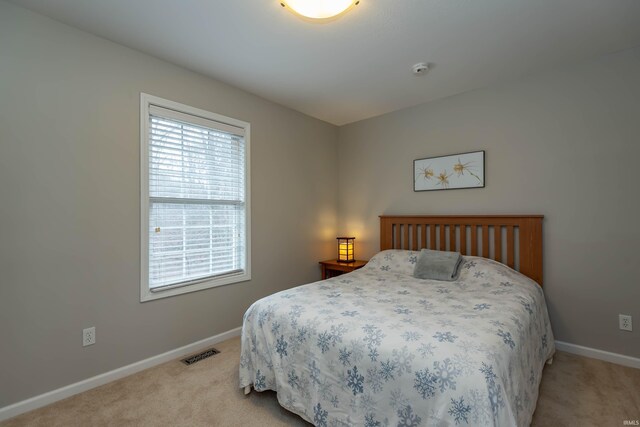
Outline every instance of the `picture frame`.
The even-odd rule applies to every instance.
[[[477,188],[485,188],[485,150],[477,151],[418,159],[414,160],[413,170],[414,192]]]

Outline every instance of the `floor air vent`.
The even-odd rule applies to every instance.
[[[181,360],[184,364],[189,365],[193,364],[202,360],[210,357],[220,353],[220,351],[214,348],[209,349],[195,355],[193,355]]]

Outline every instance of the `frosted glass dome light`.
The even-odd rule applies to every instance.
[[[281,6],[289,8],[296,13],[306,18],[322,20],[332,18],[345,12],[353,6],[358,4],[360,0],[281,0]]]

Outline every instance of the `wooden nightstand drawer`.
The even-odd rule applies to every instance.
[[[331,259],[333,260],[329,260],[318,262],[321,266],[322,276],[322,280],[337,276],[341,274],[351,272],[358,269],[363,267],[368,261],[359,260],[349,263],[339,262],[335,259]]]

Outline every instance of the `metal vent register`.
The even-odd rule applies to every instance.
[[[193,355],[181,360],[185,365],[190,365],[220,353],[220,351],[214,348],[210,348],[200,353]]]

